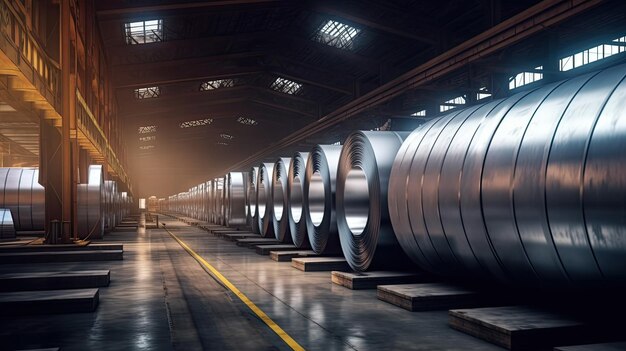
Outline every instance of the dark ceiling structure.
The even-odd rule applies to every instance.
[[[546,57],[557,57],[585,39],[622,31],[614,23],[625,23],[620,1],[588,2],[579,10],[575,4],[537,9],[538,0],[452,0],[436,1],[410,0],[312,1],[246,0],[202,1],[135,1],[111,0],[97,2],[97,15],[114,84],[120,114],[124,119],[130,169],[140,194],[163,196],[185,190],[190,186],[220,175],[232,168],[247,169],[251,164],[265,158],[272,160],[283,153],[309,149],[313,144],[340,142],[351,130],[385,128],[408,130],[439,114],[439,105],[462,94],[470,104],[477,94],[486,93],[492,98],[506,96],[510,77],[521,71],[532,71]],[[541,21],[554,29],[546,33],[524,30],[523,24]],[[138,22],[143,22],[143,40],[152,41],[144,45],[129,35]],[[333,30],[345,34],[342,41],[328,42],[324,34]],[[560,78],[553,67],[542,67],[547,80]],[[582,29],[587,21],[594,21],[593,32]]]

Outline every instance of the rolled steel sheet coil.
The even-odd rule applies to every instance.
[[[114,206],[114,185],[115,181],[109,180],[104,180],[105,202],[105,229],[110,230],[114,228],[116,224]]]
[[[272,222],[273,210],[271,194],[273,167],[273,163],[260,163],[257,179],[257,196],[258,216],[258,220],[257,220],[260,233],[263,237],[274,237]]]
[[[15,227],[11,211],[8,209],[0,209],[0,239],[6,239],[15,238],[16,234]]]
[[[288,203],[288,215],[290,232],[293,244],[298,248],[309,248],[310,246],[308,238],[306,220],[304,214],[304,183],[307,161],[310,153],[305,152],[297,152],[292,156],[288,171],[287,193]]]
[[[403,141],[409,133],[389,132],[359,131],[349,135],[342,148],[337,173],[337,184],[336,201],[337,223],[342,252],[351,268],[356,271],[365,271],[369,269],[404,268],[409,261],[399,245],[390,222],[387,199],[387,191],[391,169],[397,152]]]
[[[245,202],[245,195],[246,191],[245,186],[246,185],[245,181],[246,175],[242,172],[231,172],[227,174],[226,194],[229,194],[225,197],[228,199],[227,205],[226,224],[228,226],[242,226],[246,225]]]
[[[587,285],[602,282],[623,282],[626,277],[626,267],[623,263],[626,251],[626,119],[626,64],[598,71],[453,113],[420,126],[405,142],[395,160],[389,190],[390,215],[399,242],[412,259],[424,269],[446,275],[486,277],[510,283],[537,286]]]
[[[289,221],[288,214],[289,210],[288,205],[288,194],[287,190],[288,176],[287,170],[290,168],[291,158],[279,158],[274,165],[272,181],[272,197],[271,195],[273,209],[272,210],[272,223],[275,236],[278,241],[285,243],[291,243],[291,235],[289,229]]]
[[[337,253],[341,251],[337,228],[335,205],[336,181],[337,169],[341,150],[341,146],[335,145],[318,145],[312,149],[309,155],[306,167],[304,187],[304,210],[307,227],[307,233],[312,250],[316,253]]]
[[[0,186],[2,191],[0,193],[0,207],[11,211],[16,231],[43,231],[45,226],[45,188],[38,183],[39,173],[38,168],[0,168]]]
[[[260,233],[260,230],[258,222],[258,216],[259,216],[257,204],[257,183],[258,173],[259,167],[252,167],[248,174],[248,213],[250,226],[253,233]]]
[[[90,165],[88,169],[88,176],[87,183],[78,185],[77,200],[78,207],[77,214],[78,237],[82,239],[91,238],[102,238],[104,234],[105,224],[105,206],[104,199],[106,195],[104,184],[104,173],[102,165]],[[126,196],[122,196],[123,208],[121,212],[122,216],[125,214],[126,206]]]

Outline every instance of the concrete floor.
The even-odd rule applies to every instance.
[[[235,296],[219,284],[163,229],[139,229],[135,232],[113,232],[106,236],[105,242],[124,243],[124,261],[46,264],[45,269],[111,269],[111,286],[100,289],[100,305],[95,313],[1,318],[0,323],[0,349],[60,347],[64,350],[192,350],[200,349],[233,350],[288,350],[287,345],[266,326]],[[200,229],[172,220],[164,220],[168,228],[217,269],[303,347],[312,350],[503,350],[498,347],[451,329],[448,325],[447,311],[425,312],[409,312],[376,299],[376,290],[354,291],[332,284],[329,272],[302,272],[291,267],[290,262],[276,262],[249,249],[238,247],[232,242],[212,237]],[[41,270],[41,265],[0,265],[0,272]]]

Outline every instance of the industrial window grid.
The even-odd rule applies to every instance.
[[[204,118],[206,119],[201,119],[188,121],[182,122],[178,125],[182,129],[187,128],[198,127],[202,126],[209,125],[213,122],[213,118]]]
[[[481,87],[477,93],[476,94],[476,99],[477,101],[480,100],[488,98],[489,98],[493,95],[488,91],[487,87]]]
[[[154,20],[125,23],[125,36],[127,44],[144,44],[163,41],[163,23],[161,19]]]
[[[425,117],[426,115],[426,110],[419,110],[421,111],[417,111],[411,114],[411,116],[416,117]]]
[[[568,71],[606,58],[615,55],[622,53],[626,51],[626,36],[612,40],[610,44],[601,44],[566,57],[559,59],[559,67],[560,71]]]
[[[142,126],[138,127],[138,133],[141,134],[155,133],[157,130],[157,126],[155,125],[150,125],[148,126]]]
[[[217,79],[219,80],[215,80],[205,81],[200,84],[199,90],[202,91],[208,91],[221,88],[234,87],[235,83],[234,79]]]
[[[532,71],[521,72],[509,78],[509,91],[520,87],[543,79],[543,73],[539,72],[543,70],[543,66],[538,66]]]
[[[361,32],[361,30],[337,21],[332,20],[328,20],[319,30],[315,36],[315,40],[330,46],[342,49],[352,49],[353,47],[354,38]]]
[[[138,99],[145,99],[156,98],[160,96],[160,89],[157,85],[152,87],[137,88],[134,90],[135,98]]]
[[[226,140],[230,140],[234,139],[234,136],[233,136],[229,134],[224,133],[220,134],[220,136],[221,138]]]
[[[466,104],[466,97],[464,94],[463,96],[459,96],[452,99],[446,101],[442,104],[440,106],[440,112],[445,112],[455,108]]]
[[[253,126],[258,124],[258,122],[254,119],[247,117],[238,117],[237,120],[238,123],[245,125]]]
[[[302,84],[283,78],[279,77],[271,84],[270,88],[276,91],[292,95],[298,94],[302,89]]]
[[[140,136],[139,141],[143,142],[152,141],[156,140],[156,136],[154,135],[150,135],[152,136],[147,136],[141,137]]]

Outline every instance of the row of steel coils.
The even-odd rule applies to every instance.
[[[225,225],[250,225],[253,231],[299,248],[310,248],[318,254],[342,254],[355,271],[416,266],[438,275],[496,279],[505,283],[557,286],[623,282],[626,277],[626,81],[626,65],[621,65],[519,93],[507,98],[459,109],[424,124],[411,133],[374,131],[357,131],[348,136],[343,145],[319,145],[306,152],[299,152],[271,163],[261,163],[248,172],[235,172],[205,184],[199,200],[192,191],[169,197],[168,210],[194,215]]]
[[[113,229],[123,218],[129,214],[132,198],[125,192],[119,192],[117,182],[112,180],[104,180],[104,174],[102,165],[91,165],[88,169],[86,182],[77,185],[77,219],[78,231],[80,238],[101,238],[107,230]],[[39,182],[39,169],[32,168],[0,168],[0,209],[9,211],[3,213],[2,223],[12,221],[14,231],[23,232],[33,231],[37,232],[45,230],[45,189]],[[13,233],[6,236],[15,236]]]

